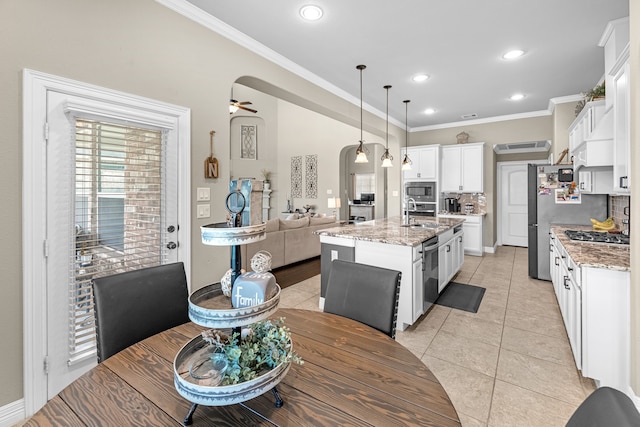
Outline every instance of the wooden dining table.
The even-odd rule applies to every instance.
[[[426,426],[461,426],[458,416],[446,392],[431,371],[410,351],[386,335],[361,323],[334,314],[298,309],[279,309],[273,317],[284,317],[286,326],[290,328],[294,349],[305,362],[300,365],[293,363],[288,373],[276,387],[285,404],[279,408],[275,407],[273,393],[267,393],[242,403],[228,406],[199,406],[193,416],[193,426],[277,425],[282,426],[388,426],[403,425]],[[179,426],[192,405],[175,390],[173,361],[180,348],[206,328],[190,322],[155,335],[131,346],[104,361],[69,385],[28,420],[25,426]]]

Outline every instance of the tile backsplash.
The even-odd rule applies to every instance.
[[[486,197],[485,193],[442,193],[442,200],[441,198],[442,209],[444,209],[444,199],[450,197],[457,198],[461,208],[460,207],[461,212],[464,212],[464,205],[471,202],[474,206],[473,214],[487,214]]]
[[[625,208],[629,209],[630,203],[630,196],[609,196],[609,203],[610,215],[613,219],[617,229],[621,230],[625,230],[627,226],[623,224],[623,220],[629,220],[629,216],[624,214]]]

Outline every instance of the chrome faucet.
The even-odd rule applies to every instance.
[[[417,211],[417,206],[414,198],[407,198],[405,201],[405,213],[403,217],[403,224],[409,224],[410,222],[409,207],[409,203],[412,202],[413,204],[413,209]]]

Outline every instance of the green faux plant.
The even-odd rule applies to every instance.
[[[290,331],[284,324],[284,317],[274,320],[266,320],[258,322],[243,330],[241,334],[234,333],[231,337],[219,330],[208,330],[202,332],[203,340],[215,348],[215,352],[224,352],[229,363],[220,386],[236,384],[251,380],[272,369],[284,362],[290,361],[299,364],[303,364],[302,359],[293,351]]]
[[[591,101],[596,98],[598,98],[605,97],[606,93],[605,83],[604,81],[599,85],[595,86],[594,88],[589,91],[585,93],[585,98],[587,102]]]

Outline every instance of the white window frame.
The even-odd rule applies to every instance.
[[[32,415],[47,403],[47,378],[43,368],[46,358],[46,322],[46,267],[43,256],[45,237],[46,200],[43,183],[46,177],[44,168],[33,167],[33,159],[41,156],[46,143],[43,125],[46,121],[47,104],[46,96],[48,89],[88,99],[87,105],[74,105],[75,109],[84,109],[93,99],[110,104],[109,115],[126,119],[136,114],[136,121],[153,123],[161,117],[171,116],[178,143],[178,166],[182,174],[179,180],[178,240],[181,252],[180,258],[184,263],[186,275],[190,277],[191,220],[190,205],[190,109],[84,83],[28,69],[23,69],[23,183],[22,187],[23,327],[24,400],[26,417]]]

